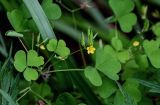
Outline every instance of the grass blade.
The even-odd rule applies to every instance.
[[[149,87],[151,89],[148,91],[156,93],[160,93],[160,84],[156,83],[153,83],[148,81],[137,79],[138,82],[144,86]]]
[[[24,3],[28,9],[31,15],[37,26],[39,30],[43,40],[45,40],[47,38],[55,38],[56,40],[56,37],[53,31],[50,23],[49,22],[49,21],[42,8],[38,1],[39,0],[23,0]]]
[[[11,95],[10,97],[7,93],[0,89],[0,94],[12,105],[17,105],[19,104],[15,103],[11,97]]]

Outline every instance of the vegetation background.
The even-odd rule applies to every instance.
[[[0,104],[3,105],[160,105],[160,38],[160,0],[0,0],[0,82]]]

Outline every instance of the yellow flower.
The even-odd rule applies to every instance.
[[[90,54],[94,54],[95,50],[96,50],[93,46],[92,44],[91,46],[87,47],[87,53]]]
[[[138,45],[139,47],[140,42],[138,41],[134,41],[133,44],[133,46],[137,47]]]

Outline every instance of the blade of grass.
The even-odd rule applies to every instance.
[[[139,83],[147,87],[154,89],[156,89],[160,90],[160,84],[156,83],[153,83],[148,81],[137,79],[136,79]]]
[[[23,0],[24,3],[28,9],[31,15],[37,26],[39,30],[43,40],[50,38],[55,38],[56,40],[56,37],[52,29],[51,25],[48,20],[48,19],[43,10],[41,6],[38,1],[39,0]]]
[[[125,99],[125,104],[123,105],[136,105],[136,104],[134,100],[124,89],[119,82],[115,81],[118,86],[120,91]]]
[[[0,41],[2,45],[0,47],[0,53],[5,57],[9,56],[8,55],[4,41],[0,32]]]
[[[10,96],[4,91],[0,89],[0,93],[10,104],[11,105],[18,105],[18,103],[15,103],[11,97],[12,96]],[[3,105],[3,103],[1,104]]]

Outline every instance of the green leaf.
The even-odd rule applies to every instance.
[[[39,79],[38,78],[38,72],[34,69],[30,68],[26,68],[26,69],[23,73],[24,78],[28,81],[35,80]]]
[[[23,0],[24,3],[29,11],[39,30],[43,40],[45,40],[49,38],[49,39],[51,38],[55,38],[56,40],[56,37],[54,33],[50,23],[49,22],[49,21],[42,8],[38,1],[39,0]]]
[[[66,44],[64,40],[59,40],[57,45],[57,40],[53,39],[51,39],[47,45],[47,49],[50,51],[53,51],[61,57],[63,58],[67,58],[70,53],[70,50],[67,46],[66,48]]]
[[[149,55],[148,56],[150,61],[152,65],[156,68],[160,68],[160,49],[154,51]]]
[[[130,54],[128,50],[123,50],[125,51],[118,52],[117,55],[118,58],[121,63],[126,63],[126,60],[127,62],[130,58]]]
[[[119,25],[120,23],[120,28],[121,28],[123,32],[129,32],[133,29],[132,28],[136,23],[137,22],[137,18],[135,14],[134,13],[130,13],[128,14],[127,14],[119,18],[118,19]]]
[[[77,105],[75,98],[69,93],[63,93],[59,95],[57,100],[56,101],[55,105]]]
[[[59,40],[58,43],[57,48],[55,52],[60,56],[63,58],[67,58],[70,53],[70,51],[68,47],[66,47],[66,44],[64,40]]]
[[[137,104],[140,105],[153,105],[153,103],[151,99],[147,97],[143,97],[139,103]]]
[[[102,80],[100,75],[96,69],[96,68],[89,66],[85,68],[84,73],[86,77],[87,78],[88,78],[91,83],[95,86],[101,86],[102,84]]]
[[[153,52],[159,49],[159,42],[154,40],[148,41],[149,40],[145,40],[143,43],[143,47],[145,51],[146,54],[149,55]]]
[[[117,59],[114,53],[110,52],[111,51],[106,49],[111,49],[111,47],[109,46],[105,46],[104,49],[97,49],[96,56],[96,68],[99,70],[111,79],[114,80],[118,80],[119,78],[118,74],[117,74],[121,69],[121,65],[119,61]]]
[[[7,31],[5,35],[7,36],[16,37],[23,37],[23,34],[17,32],[12,30],[8,30],[10,31]]]
[[[4,91],[0,89],[0,94],[8,101],[10,105],[20,105],[18,103],[14,102],[14,100],[10,97],[12,96],[10,96]]]
[[[42,7],[44,11],[49,19],[55,20],[60,18],[62,13],[61,14],[61,9],[60,8],[57,4],[53,3],[51,2],[53,1],[44,0],[42,4]]]
[[[117,58],[115,50],[109,45],[105,45],[107,46],[104,46],[104,52],[107,53],[111,54],[113,56],[111,57]]]
[[[125,98],[124,97],[119,90],[116,92],[116,94],[114,100],[114,105],[125,105],[124,102],[125,102]]]
[[[150,26],[149,20],[147,19],[145,19],[142,30],[142,32],[147,32],[149,30]]]
[[[27,21],[27,22],[28,27],[31,31],[38,32],[38,29],[33,19],[31,19]]]
[[[137,55],[135,57],[136,62],[141,69],[145,69],[149,67],[149,65],[147,57],[144,53],[143,55],[141,54]]]
[[[14,29],[18,32],[20,32],[24,30],[25,18],[24,20],[23,14],[20,10],[16,9],[12,10],[11,12],[7,12],[7,16],[10,22]]]
[[[111,80],[107,78],[103,78],[103,84],[95,89],[97,90],[97,91],[100,96],[105,99],[106,98],[110,97],[117,89],[115,82],[114,82]]]
[[[87,105],[83,103],[79,103],[81,104],[77,104],[80,105]]]
[[[116,51],[119,51],[123,49],[123,47],[122,43],[120,39],[117,38],[119,37],[113,37],[111,41],[112,46],[114,47]]]
[[[42,56],[38,56],[37,52],[33,50],[29,50],[27,53],[27,66],[31,66],[38,67],[44,64],[44,58]]]
[[[134,4],[132,0],[109,0],[109,4],[111,7],[117,18],[118,17],[119,17],[129,13],[130,12],[134,9]]]
[[[124,85],[123,86],[126,92],[133,98],[136,103],[140,101],[142,96],[140,90],[138,89],[139,85],[137,81],[134,79],[127,79]]]
[[[58,41],[55,39],[50,39],[47,45],[48,52],[49,51],[55,51],[57,46]]]
[[[52,94],[50,86],[46,83],[36,84],[38,83],[33,83],[32,87],[31,87],[34,92],[39,93],[39,95],[41,95],[43,97],[52,96],[53,92]]]
[[[152,25],[152,29],[153,33],[157,36],[160,36],[160,22],[156,23],[153,27]]]
[[[24,51],[21,50],[17,52],[16,53],[14,57],[14,61],[15,59],[14,63],[14,67],[15,67],[17,71],[22,72],[23,72],[26,67],[26,55]]]

